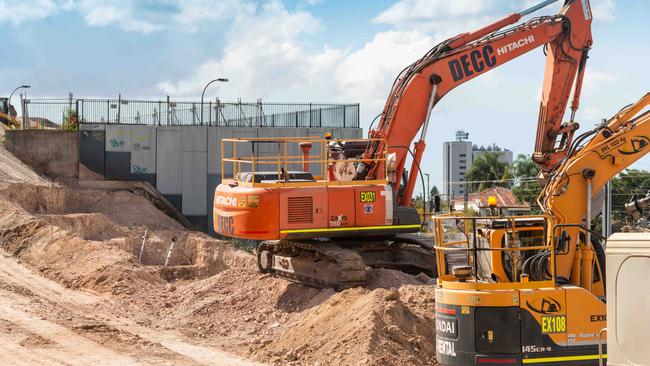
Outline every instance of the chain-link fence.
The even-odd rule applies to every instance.
[[[152,125],[184,125],[270,127],[359,127],[359,104],[305,103],[230,102],[223,102],[217,99],[203,102],[191,101],[153,100],[103,99],[69,99],[27,99],[22,101],[23,118],[31,122],[25,126],[32,128],[55,128],[62,125],[71,118],[86,123]]]

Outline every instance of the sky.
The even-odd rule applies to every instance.
[[[262,100],[270,102],[341,102],[360,103],[362,126],[365,132],[372,118],[381,112],[393,80],[400,70],[417,59],[439,42],[451,36],[476,29],[513,12],[520,11],[542,0],[369,0],[365,1],[319,0],[0,0],[0,95],[8,95],[15,86],[30,83],[29,97],[66,97],[70,91],[79,97],[115,97],[119,92],[125,98],[198,98],[206,82],[217,77],[229,77],[230,83],[212,85],[205,96],[225,100]],[[480,145],[497,144],[518,154],[531,154],[533,149],[545,59],[540,48],[453,90],[435,107],[427,138],[427,149],[421,166],[431,177],[431,184],[442,187],[442,142],[454,139],[456,129],[468,131],[471,142]],[[648,71],[650,28],[647,22],[650,2],[627,0],[591,0],[594,16],[593,31],[594,43],[588,62],[580,109],[576,118],[584,131],[650,91],[650,75]],[[562,1],[536,12],[533,16],[556,14]],[[650,170],[650,159],[644,159],[634,167]]]

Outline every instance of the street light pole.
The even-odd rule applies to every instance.
[[[17,87],[10,93],[8,100],[8,107],[7,105],[8,111],[8,116],[12,117],[11,116],[11,100],[13,95],[17,90],[22,89],[28,89],[32,87],[29,85],[22,85]],[[23,130],[25,126],[25,121],[23,121]]]
[[[217,78],[207,83],[202,92],[201,96],[200,109],[201,107],[200,122],[201,126],[203,126],[203,116],[204,96],[205,92],[209,85],[210,85],[215,82],[227,82],[230,80],[226,78]]]

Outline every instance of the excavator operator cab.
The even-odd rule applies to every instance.
[[[553,248],[546,244],[546,216],[483,217],[451,216],[442,215],[434,218],[434,233],[438,257],[439,281],[447,284],[459,281],[453,273],[456,266],[469,266],[473,270],[468,280],[478,285],[491,285],[520,284],[523,277],[527,282],[552,280],[552,274],[547,269],[553,256]]]

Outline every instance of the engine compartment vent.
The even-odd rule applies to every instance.
[[[288,197],[288,223],[293,224],[309,223],[313,223],[313,197]]]

